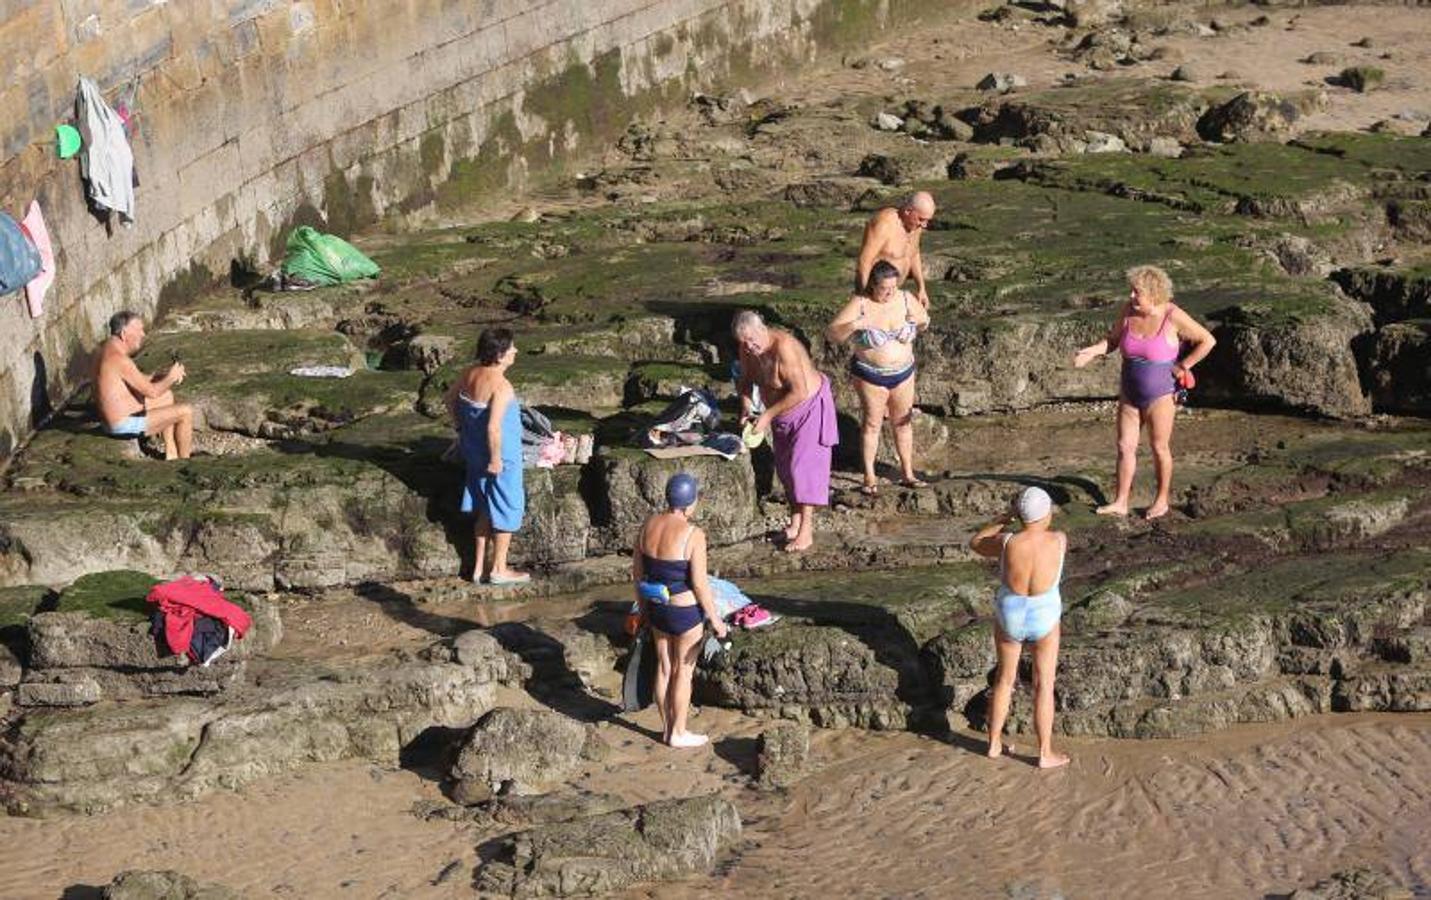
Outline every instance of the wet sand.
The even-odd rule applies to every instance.
[[[817,732],[812,742],[813,773],[783,796],[760,794],[745,787],[759,721],[709,709],[696,722],[721,738],[715,747],[678,755],[619,722],[601,729],[615,752],[578,782],[579,787],[615,792],[634,802],[719,790],[736,802],[746,826],[744,843],[716,876],[638,888],[629,896],[675,898],[717,894],[746,897],[885,896],[1244,897],[1286,892],[1357,864],[1384,867],[1405,885],[1431,890],[1431,714],[1314,717],[1286,725],[1245,727],[1193,739],[1139,742],[1065,740],[1075,762],[1066,770],[1041,772],[1019,758],[991,762],[982,756],[982,738],[962,731],[948,741],[906,733]],[[479,842],[493,836],[471,825],[422,821],[409,812],[415,800],[441,800],[439,785],[412,772],[348,762],[315,766],[232,793],[167,808],[143,807],[51,821],[0,819],[0,897],[17,898],[81,897],[125,868],[177,868],[199,879],[223,882],[252,896],[469,897]],[[649,710],[634,725],[654,726]]]

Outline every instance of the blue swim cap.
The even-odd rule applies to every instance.
[[[667,482],[665,488],[665,495],[668,506],[672,509],[684,509],[693,505],[698,498],[699,486],[697,479],[687,472],[679,472],[671,477]]]

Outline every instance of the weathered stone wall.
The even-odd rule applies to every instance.
[[[820,49],[862,40],[915,15],[914,0],[463,0],[6,0],[0,4],[0,55],[7,73],[0,85],[0,206],[18,216],[33,197],[43,205],[56,246],[59,275],[41,318],[31,320],[20,295],[0,297],[0,461],[4,460],[58,399],[84,380],[88,355],[110,314],[124,307],[151,314],[173,298],[227,274],[234,260],[260,266],[273,259],[289,226],[308,222],[341,233],[381,220],[420,218],[508,186],[593,150],[623,129],[632,114],[684,99],[691,89],[755,81],[782,65],[807,60]],[[72,116],[75,87],[81,73],[94,79],[112,101],[137,82],[138,131],[133,142],[140,185],[134,226],[108,229],[86,211],[76,160],[57,160],[52,127]]]

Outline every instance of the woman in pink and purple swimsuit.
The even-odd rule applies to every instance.
[[[1123,362],[1117,412],[1117,486],[1114,501],[1097,509],[1098,514],[1124,516],[1128,514],[1140,431],[1147,424],[1157,482],[1156,498],[1144,515],[1149,521],[1167,514],[1173,464],[1170,443],[1175,411],[1173,396],[1179,381],[1215,347],[1215,337],[1205,328],[1172,302],[1172,282],[1166,272],[1154,266],[1137,266],[1126,272],[1131,292],[1107,338],[1081,350],[1075,355],[1074,366],[1082,368],[1095,358],[1110,353],[1115,347],[1121,351]],[[1192,345],[1186,356],[1178,359],[1182,341]]]

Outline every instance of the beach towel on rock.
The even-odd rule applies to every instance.
[[[820,388],[798,406],[775,418],[772,424],[772,439],[776,471],[791,503],[822,506],[828,504],[833,449],[838,443],[836,412],[829,380],[822,373]]]
[[[461,510],[478,516],[485,512],[495,531],[515,532],[520,529],[525,511],[520,405],[516,398],[509,402],[502,417],[500,454],[503,465],[501,475],[490,475],[487,470],[490,460],[487,431],[490,414],[488,405],[475,403],[462,396],[458,405],[460,435],[459,446],[467,469]]]

